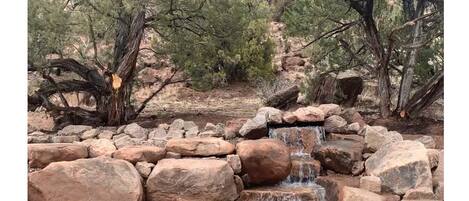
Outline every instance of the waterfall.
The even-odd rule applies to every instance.
[[[288,187],[301,187],[312,188],[319,196],[321,201],[325,201],[325,189],[314,182],[315,178],[319,173],[314,167],[314,158],[310,155],[315,146],[321,145],[325,140],[325,129],[321,126],[306,126],[302,127],[269,128],[269,138],[278,139],[284,142],[289,147],[292,161],[292,171],[288,177],[278,185]]]

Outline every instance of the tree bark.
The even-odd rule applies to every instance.
[[[408,102],[401,112],[401,116],[403,117],[407,116],[412,118],[418,115],[435,101],[443,95],[444,87],[444,75],[443,71],[440,71],[429,80],[424,86],[420,88]]]
[[[400,113],[401,111],[407,103],[409,99],[412,88],[412,83],[414,74],[414,70],[416,63],[417,58],[420,48],[413,48],[409,54],[408,61],[407,65],[404,66],[403,75],[401,81],[398,99],[398,103],[396,108],[396,112]],[[413,8],[408,8],[404,10],[411,13],[406,14],[410,17],[407,21],[410,21],[423,15],[424,8],[424,4],[423,0],[418,1],[416,11],[413,10]],[[422,41],[421,37],[422,33],[422,20],[418,20],[413,30],[413,44],[418,44]]]

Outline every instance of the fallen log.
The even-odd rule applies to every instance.
[[[298,97],[299,91],[300,91],[298,86],[296,85],[292,85],[294,86],[289,87],[278,92],[274,94],[273,94],[267,98],[266,99],[264,104],[267,106],[278,108],[284,108],[291,103],[295,103]]]

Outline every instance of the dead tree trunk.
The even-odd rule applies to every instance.
[[[404,66],[403,75],[401,81],[396,112],[400,113],[401,111],[407,103],[409,99],[412,88],[412,84],[414,73],[414,67],[415,67],[418,54],[420,48],[413,48],[410,53],[408,59],[408,63]],[[415,11],[412,5],[408,5],[409,8],[405,9],[408,13],[407,15],[409,19],[407,20],[410,21],[423,15],[424,8],[423,1],[419,0],[417,4]],[[422,26],[423,22],[421,20],[417,21],[413,30],[413,38],[412,40],[413,44],[418,44],[421,40],[422,30]]]
[[[264,105],[278,108],[282,108],[293,102],[296,102],[297,98],[298,98],[299,90],[298,86],[294,85],[290,87],[280,91],[267,98]]]
[[[401,117],[415,117],[418,115],[435,101],[443,95],[444,85],[444,74],[442,70],[435,75],[423,86],[418,90],[408,102],[405,106],[401,112]]]

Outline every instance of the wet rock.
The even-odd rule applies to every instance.
[[[267,123],[272,124],[281,124],[282,122],[282,111],[278,109],[271,107],[262,107],[257,111],[257,115],[263,115],[266,117],[267,121]]]
[[[287,127],[285,128],[280,128],[272,129],[270,134],[270,138],[277,139],[281,140],[287,144],[289,148],[291,153],[299,153],[297,152],[311,153],[315,147],[319,146],[321,142],[322,135],[319,127]]]
[[[324,119],[325,115],[324,115],[323,111],[318,108],[310,106],[306,107],[303,107],[299,108],[295,111],[292,113],[296,116],[297,120],[297,121],[304,122],[319,122],[324,121]]]
[[[62,130],[58,131],[57,135],[62,136],[69,136],[74,135],[79,136],[83,133],[88,130],[91,130],[92,128],[91,126],[81,125],[71,125],[64,127]]]
[[[325,116],[325,117],[329,117],[333,115],[340,115],[342,110],[340,106],[336,104],[322,104],[317,107],[322,110]]]
[[[52,143],[66,143],[79,142],[80,140],[81,139],[77,136],[73,135],[71,136],[53,136],[51,139]]]
[[[135,166],[136,169],[142,177],[143,178],[148,178],[148,177],[150,174],[152,169],[155,165],[156,164],[145,162],[145,161],[143,162],[137,162]]]
[[[382,196],[372,192],[362,189],[345,186],[342,191],[343,191],[343,197],[342,201],[385,201],[385,198]]]
[[[359,178],[346,175],[330,175],[326,176],[320,176],[314,181],[318,184],[324,188],[326,192],[325,195],[325,200],[330,201],[339,201],[341,200],[342,190],[344,186],[356,187],[357,189],[359,186]]]
[[[362,155],[363,145],[360,143],[344,140],[337,141],[328,141],[322,144],[318,150],[314,152],[314,157],[320,161],[323,166],[336,172],[347,174],[351,174],[353,166],[355,162],[361,161]]]
[[[148,131],[144,128],[140,126],[136,123],[132,123],[132,124],[127,125],[124,130],[124,133],[130,136],[131,137],[136,138],[140,138],[146,140],[148,137]]]
[[[239,156],[234,154],[230,154],[229,156],[228,154],[226,158],[228,163],[233,170],[235,174],[237,174],[241,173],[242,169],[240,157]]]
[[[375,152],[385,145],[391,143],[403,140],[402,135],[395,131],[388,131],[384,129],[386,128],[375,126],[365,126],[365,127],[362,132],[365,138],[365,147],[367,151],[371,152]]]
[[[89,130],[88,130],[82,133],[80,137],[83,140],[95,138],[98,134],[98,130],[96,129],[91,129]]]
[[[92,139],[92,141],[90,143],[88,148],[90,157],[106,156],[111,157],[113,152],[117,150],[112,141],[107,139]]]
[[[431,188],[432,184],[432,178],[428,158],[427,151],[422,143],[414,141],[401,141],[385,145],[369,158],[365,161],[366,171],[368,175],[380,177],[384,191],[391,191],[398,195],[402,195],[410,189],[414,188],[423,187]]]
[[[267,136],[268,132],[267,125],[267,120],[265,116],[261,115],[257,115],[252,119],[248,119],[244,125],[243,125],[239,131],[240,135],[243,137],[250,139],[256,139],[261,138],[265,136]]]
[[[428,136],[423,136],[415,140],[420,142],[426,147],[424,148],[431,149],[435,149],[436,145],[436,143],[434,139],[432,138],[434,137]]]
[[[29,168],[42,168],[53,162],[64,161],[70,161],[88,157],[87,147],[82,145],[77,144],[65,143],[57,143],[53,144],[28,144],[28,162]]]
[[[341,128],[342,128],[347,125],[347,121],[341,117],[337,115],[332,115],[324,120],[324,127],[327,133],[328,132],[333,132],[338,129]]]
[[[228,142],[218,138],[188,138],[184,139],[170,139],[166,145],[166,150],[170,152],[180,153],[183,156],[217,156],[230,154],[234,152],[235,146]]]
[[[204,201],[208,200],[217,201],[234,201],[238,196],[236,185],[234,179],[233,171],[229,166],[227,162],[219,160],[182,159],[163,159],[155,166],[147,181],[147,201],[171,201],[175,200],[188,201]]]
[[[28,178],[28,195],[30,201],[87,201],[91,200],[110,201],[142,201],[144,196],[139,174],[131,164],[126,161],[103,157],[91,159],[81,159],[73,161],[52,163],[44,169],[30,174]]]
[[[438,199],[433,192],[431,188],[414,188],[416,189],[411,189],[406,192],[403,198],[403,200],[436,200]]]
[[[294,201],[298,200],[305,201],[321,201],[322,194],[321,193],[325,190],[318,186],[312,187],[278,187],[274,186],[272,187],[259,187],[248,189],[243,190],[240,195],[239,201],[268,201],[266,200],[273,201]]]
[[[290,174],[290,179],[295,182],[302,182],[311,181],[315,179],[320,173],[321,169],[321,165],[319,161],[309,157],[310,158],[304,158],[298,157],[300,158],[292,158],[292,166]]]
[[[276,183],[286,178],[289,174],[291,170],[291,166],[290,153],[288,148],[284,143],[279,140],[273,139],[260,139],[258,140],[246,140],[241,142],[236,145],[236,149],[241,161],[243,172],[247,173],[249,182],[253,184],[271,184]]]
[[[373,176],[364,176],[360,178],[360,188],[373,192],[378,193],[382,192],[381,191],[381,180],[379,177]]]
[[[143,161],[151,163],[155,163],[164,158],[166,153],[167,152],[163,149],[158,147],[150,146],[128,146],[114,152],[112,155],[113,158],[122,159],[130,162],[134,164],[138,162],[143,162]]]

